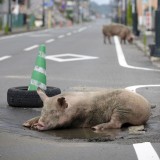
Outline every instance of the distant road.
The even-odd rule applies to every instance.
[[[37,160],[44,159],[51,160],[78,160],[82,159],[93,160],[125,160],[159,160],[160,152],[160,132],[160,120],[159,109],[160,103],[159,99],[160,91],[160,69],[153,66],[148,57],[144,55],[141,51],[137,49],[135,45],[125,44],[121,45],[116,37],[112,39],[112,44],[103,44],[102,25],[108,23],[108,20],[100,20],[95,22],[82,25],[78,25],[68,28],[45,29],[41,31],[31,32],[0,37],[0,86],[0,93],[1,97],[0,104],[0,159],[5,160],[16,160],[20,159]],[[105,134],[98,134],[94,133],[90,130],[66,130],[43,132],[39,132],[23,128],[21,125],[25,120],[40,114],[40,109],[24,109],[8,107],[7,100],[7,92],[8,88],[18,86],[25,86],[29,85],[32,71],[34,67],[35,61],[38,54],[38,48],[40,44],[46,44],[47,80],[47,85],[59,87],[62,91],[92,90],[108,88],[127,88],[143,95],[156,107],[152,109],[152,115],[149,121],[145,127],[147,133],[140,135],[129,135],[127,129],[107,131]],[[113,140],[109,139],[107,141],[108,136],[113,136]],[[66,138],[72,136],[72,139]],[[93,141],[92,143],[87,141]]]

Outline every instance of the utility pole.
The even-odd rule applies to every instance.
[[[126,21],[126,0],[122,0],[122,24],[126,25],[127,24]]]
[[[45,0],[42,0],[42,27],[45,27],[45,7],[44,9]]]
[[[149,20],[149,29],[152,29],[152,0],[149,0],[149,18],[148,16]]]
[[[77,19],[78,21],[76,22],[80,23],[80,4],[79,0],[77,0]]]
[[[11,0],[8,0],[8,16],[7,20],[8,30],[10,32],[12,32],[12,18],[11,5]]]
[[[155,45],[149,45],[150,49],[150,55],[156,57],[160,57],[160,17],[159,19],[160,15],[160,0],[158,0],[158,4],[157,5],[158,7],[156,11],[155,12]]]
[[[28,9],[27,16],[27,30],[30,30],[30,0],[27,0],[27,11]]]
[[[137,27],[138,25],[138,20],[137,7],[137,0],[132,0],[132,11],[133,25],[133,33],[137,36],[139,36],[140,32]]]

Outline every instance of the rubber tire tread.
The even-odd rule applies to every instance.
[[[21,87],[17,87],[9,88],[7,92],[7,101],[9,105],[10,106],[14,107],[29,108],[41,108],[43,106],[43,102],[42,101],[37,93],[37,91],[28,91],[28,86],[19,86]],[[51,97],[57,95],[61,93],[61,90],[59,88],[55,87],[53,87],[47,86],[47,88],[45,92],[47,96]]]

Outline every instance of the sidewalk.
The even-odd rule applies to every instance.
[[[149,58],[153,64],[154,65],[160,68],[160,58],[158,57],[152,57],[150,56],[150,52],[149,45],[151,44],[155,44],[155,32],[150,31],[146,31],[145,33],[146,37],[146,42],[143,42],[145,41],[144,34],[141,32],[140,36],[136,39],[134,43],[140,50],[144,52],[145,55],[149,57]],[[146,43],[146,46],[145,44]]]
[[[42,30],[47,28],[47,24],[45,27],[36,27],[30,26],[30,28],[27,28],[27,26],[19,27],[15,28],[17,27],[13,27],[12,30],[12,32],[10,32],[7,34],[6,35],[4,30],[0,30],[0,36],[4,36],[7,35],[5,36],[9,35],[19,33],[29,32],[34,31]],[[56,28],[69,27],[73,26],[73,23],[69,20],[67,21],[65,22],[67,23],[63,23],[61,20],[59,23],[55,24],[52,26],[50,27],[52,28]]]

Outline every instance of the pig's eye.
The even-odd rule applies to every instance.
[[[53,114],[57,113],[57,110],[51,110],[50,112]]]

